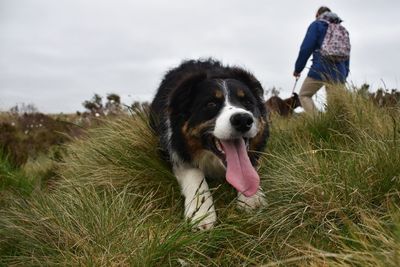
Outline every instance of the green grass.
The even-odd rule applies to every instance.
[[[30,158],[25,164],[19,167],[11,163],[7,155],[0,150],[0,194],[6,194],[10,193],[19,195],[28,196],[35,192],[48,189],[56,178],[55,170],[56,166],[56,162],[54,158],[47,155],[42,154],[34,159]],[[0,198],[0,204],[3,199],[4,198]]]
[[[11,190],[20,192],[24,194],[29,194],[33,190],[34,186],[34,181],[24,173],[18,168],[14,166],[10,162],[7,155],[0,149],[0,192],[4,193],[7,190]]]
[[[92,130],[87,137],[68,146],[66,155],[57,168],[59,179],[53,190],[38,190],[28,196],[15,195],[3,196],[3,202],[10,203],[0,210],[0,264],[23,266],[52,266],[56,265],[87,266],[227,266],[400,266],[400,180],[399,109],[377,108],[357,93],[340,91],[325,113],[312,116],[301,115],[288,119],[272,118],[271,135],[267,150],[262,153],[259,170],[268,204],[265,208],[248,214],[235,208],[234,191],[227,185],[212,185],[218,216],[218,224],[211,231],[194,232],[183,219],[183,201],[177,184],[167,165],[158,156],[157,140],[148,127],[146,114],[123,117]]]

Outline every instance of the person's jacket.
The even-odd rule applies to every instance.
[[[338,62],[331,62],[321,57],[319,51],[328,28],[328,22],[321,20],[316,20],[310,24],[305,37],[301,45],[299,54],[295,64],[295,73],[301,73],[305,67],[307,62],[311,55],[313,55],[312,64],[309,71],[308,76],[309,77],[319,80],[331,82],[338,82],[343,83],[345,82],[349,72],[349,60]],[[340,23],[341,20],[338,18]]]

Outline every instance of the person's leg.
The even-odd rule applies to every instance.
[[[300,90],[299,94],[299,98],[302,106],[307,113],[313,113],[317,110],[312,99],[312,97],[324,84],[323,82],[309,77],[307,77],[304,81]]]
[[[345,88],[345,84],[343,83],[326,83],[325,85],[326,93],[326,97],[327,99],[326,104],[327,106],[335,103],[335,101],[341,101],[341,97],[343,96],[343,92]]]

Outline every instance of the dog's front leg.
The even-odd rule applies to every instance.
[[[216,221],[216,214],[211,194],[203,172],[200,169],[189,166],[174,166],[174,173],[180,185],[182,193],[185,199],[185,215],[186,219],[190,220],[194,223],[196,227],[203,230],[212,228],[212,227]]]

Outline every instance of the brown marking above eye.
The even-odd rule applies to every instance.
[[[214,93],[215,93],[215,97],[220,99],[221,98],[223,97],[223,92],[221,90],[217,89],[216,89]]]
[[[241,89],[238,89],[237,92],[237,96],[241,98],[243,98],[245,96],[245,92]]]

